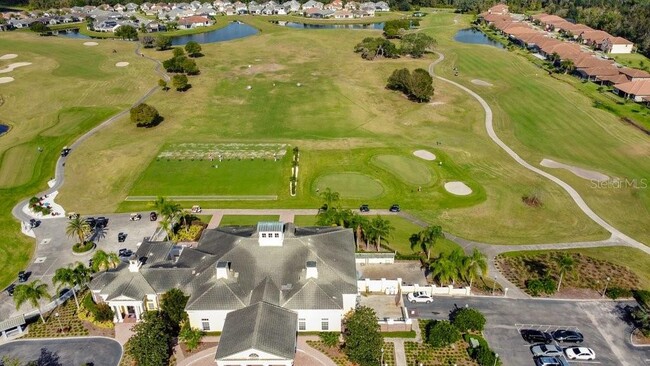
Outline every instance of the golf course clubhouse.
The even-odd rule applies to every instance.
[[[309,227],[301,228],[279,222],[261,222],[255,227],[224,227],[206,230],[195,246],[178,246],[171,242],[143,242],[128,262],[95,276],[89,286],[96,302],[105,302],[113,309],[115,322],[134,322],[139,320],[144,312],[158,309],[161,296],[172,288],[179,288],[189,297],[186,308],[191,326],[209,332],[222,331],[222,341],[228,338],[229,327],[236,326],[237,322],[227,320],[228,315],[263,321],[265,312],[281,312],[286,319],[297,319],[288,326],[297,331],[340,331],[343,315],[355,307],[358,293],[355,263],[355,245],[352,230],[335,227]],[[244,351],[239,344],[233,347],[233,352]],[[268,328],[268,324],[252,324],[253,327]],[[250,339],[250,349],[256,342]]]

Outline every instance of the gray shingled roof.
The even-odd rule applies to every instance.
[[[219,360],[247,350],[257,350],[269,353],[287,359],[293,359],[295,355],[297,324],[297,314],[290,310],[264,302],[260,302],[227,314],[215,359]]]
[[[254,304],[258,302],[263,301],[270,303],[274,305],[279,305],[280,295],[281,295],[280,290],[273,282],[268,276],[251,292],[251,298],[249,302],[250,305]]]

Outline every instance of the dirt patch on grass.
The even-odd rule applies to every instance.
[[[270,73],[280,71],[286,69],[286,66],[279,64],[275,63],[271,63],[269,64],[265,64],[251,65],[244,70],[244,73],[251,75],[261,73]]]
[[[650,337],[644,336],[639,329],[635,329],[632,333],[632,343],[635,345],[644,345],[646,346],[650,345]]]
[[[637,275],[625,267],[603,260],[596,259],[579,253],[566,253],[574,260],[573,271],[568,272],[564,275],[561,291],[553,296],[560,298],[598,298],[604,289],[608,276],[610,279],[609,288],[616,287],[626,289],[636,289],[639,285],[639,279]],[[505,277],[526,292],[526,283],[530,280],[551,276],[555,281],[559,281],[559,268],[557,260],[563,252],[555,251],[553,252],[524,254],[515,256],[499,255],[496,259],[497,266]]]

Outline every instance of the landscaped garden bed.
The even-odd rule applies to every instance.
[[[427,344],[410,341],[405,342],[404,346],[408,365],[412,365],[435,366],[439,365],[476,366],[479,364],[470,358],[467,352],[468,345],[464,340],[460,340],[446,348],[435,348]]]
[[[639,288],[639,277],[628,268],[605,260],[593,258],[582,253],[554,251],[556,252],[513,252],[497,256],[496,261],[497,266],[507,279],[532,295],[536,295],[530,288],[531,281],[538,280],[548,282],[550,294],[554,294],[553,287],[556,287],[560,277],[560,258],[565,255],[571,259],[570,269],[564,271],[561,285],[560,296],[567,295],[582,297],[600,297],[606,286],[608,295],[615,297],[627,297],[631,295],[629,290]]]
[[[308,345],[324,354],[338,365],[341,366],[355,366],[356,364],[349,360],[343,351],[338,347],[333,347],[327,346],[322,340],[307,340]],[[384,349],[384,364],[391,366],[395,366],[394,345],[392,342],[384,342],[383,351]]]
[[[30,325],[28,333],[24,338],[42,338],[63,337],[86,336],[99,336],[114,337],[114,329],[96,325],[87,320],[83,320],[78,316],[79,312],[86,312],[82,307],[78,312],[74,300],[71,298],[62,305],[56,308],[48,314],[44,314],[45,323],[38,321]],[[81,296],[78,295],[80,300]]]

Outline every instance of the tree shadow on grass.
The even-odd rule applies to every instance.
[[[139,123],[138,122],[137,127],[150,128],[155,127],[162,123],[164,121],[164,117],[163,117],[159,115],[152,121],[152,123],[145,124]]]

